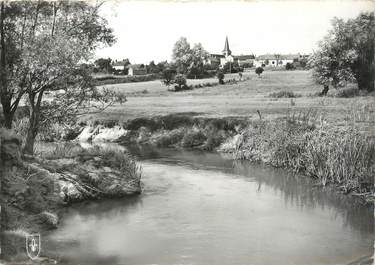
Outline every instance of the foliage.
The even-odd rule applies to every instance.
[[[255,69],[255,73],[260,77],[261,73],[262,74],[264,70],[262,67],[258,67]]]
[[[375,16],[374,12],[362,13],[356,18],[345,20],[335,18],[332,23],[332,29],[320,44],[319,50],[314,53],[311,59],[310,64],[314,71],[313,76],[317,83],[327,86],[331,85],[337,88],[345,86],[347,82],[356,81],[360,90],[374,91],[375,82]]]
[[[250,124],[248,128],[242,133],[235,145],[235,154],[238,159],[245,159],[253,161],[259,161],[268,163],[274,166],[288,168],[300,173],[310,176],[318,181],[321,185],[334,184],[338,185],[343,191],[348,192],[352,191],[361,192],[367,191],[371,189],[372,176],[375,172],[375,144],[374,140],[360,133],[358,129],[354,127],[347,127],[342,130],[328,127],[327,128],[321,127],[317,129],[313,125],[309,116],[302,117],[293,115],[294,118],[289,118],[283,121],[262,121]]]
[[[160,75],[158,74],[149,74],[145,75],[127,76],[118,77],[111,75],[100,77],[95,78],[94,83],[95,81],[95,85],[99,85],[118,84],[126,83],[145,82],[160,79]]]
[[[238,63],[238,62],[234,61],[236,62],[227,62],[223,67],[224,74],[225,73],[236,73],[243,72],[243,67],[241,67]]]
[[[219,70],[217,73],[217,77],[219,81],[219,84],[224,84],[224,78],[225,76],[223,71]]]
[[[172,83],[173,85],[175,74],[176,76],[176,71],[172,69],[165,69],[162,74],[162,80],[163,84],[167,86],[168,88]]]
[[[184,89],[186,86],[187,80],[186,82],[186,77],[182,74],[177,74],[174,79],[175,89],[176,91],[180,91]]]
[[[209,54],[203,47],[200,43],[196,44],[191,48],[189,43],[186,38],[182,37],[174,44],[172,59],[173,57],[173,63],[175,64],[177,72],[186,75],[190,78],[201,78],[207,75],[205,65],[207,59]]]
[[[37,2],[2,2],[0,24],[2,57],[1,62],[3,71],[0,79],[1,87],[1,97],[6,126],[11,127],[14,114],[21,99],[25,96],[30,109],[29,120],[29,127],[24,152],[32,153],[35,138],[41,126],[51,121],[63,122],[68,120],[73,121],[76,116],[87,112],[98,111],[112,104],[117,96],[111,91],[99,91],[93,87],[90,68],[85,65],[79,65],[83,61],[87,61],[100,44],[111,44],[115,41],[111,29],[107,28],[107,23],[99,14],[100,5],[94,5],[83,2],[71,2],[61,1],[53,2],[39,1]],[[46,93],[51,98],[47,101],[43,99]]]
[[[295,68],[294,64],[292,63],[287,62],[285,68],[287,70],[294,70]]]
[[[287,91],[283,90],[282,91],[274,92],[269,94],[269,97],[278,98],[292,98],[301,97],[301,95],[299,94],[297,94],[291,91]]]
[[[112,60],[109,58],[100,58],[96,60],[95,61],[94,63],[97,68],[98,71],[101,72],[111,73],[113,71],[112,64]]]

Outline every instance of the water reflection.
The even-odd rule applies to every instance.
[[[174,164],[182,163],[187,164],[194,168],[214,169],[233,174],[248,177],[255,179],[258,185],[257,192],[262,192],[262,188],[267,189],[272,188],[275,193],[282,197],[286,206],[297,207],[301,210],[319,208],[323,210],[327,208],[334,211],[336,215],[341,215],[345,221],[345,224],[358,231],[367,235],[374,233],[374,223],[373,219],[374,211],[374,205],[370,204],[364,205],[363,201],[340,193],[331,188],[323,188],[314,184],[314,182],[307,178],[288,171],[273,168],[263,165],[251,163],[247,161],[233,160],[230,154],[213,153],[195,150],[191,151],[171,149],[165,149],[155,148],[151,146],[141,146],[137,145],[128,147],[129,152],[142,159],[148,160],[153,159],[158,160],[162,160],[167,163]]]

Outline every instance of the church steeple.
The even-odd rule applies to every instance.
[[[225,44],[224,48],[223,53],[226,57],[230,55],[231,55],[231,51],[229,47],[228,37],[226,36]]]

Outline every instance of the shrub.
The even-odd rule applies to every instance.
[[[217,76],[219,83],[220,84],[224,84],[224,76],[225,78],[223,71],[218,70],[220,71],[217,72]]]
[[[173,83],[174,76],[176,75],[176,71],[172,69],[165,69],[162,73],[162,81],[164,85],[169,86]]]
[[[356,88],[346,88],[338,90],[336,94],[335,95],[336,97],[347,98],[354,97],[359,95],[360,90]]]
[[[258,67],[255,69],[255,73],[260,77],[261,73],[262,74],[264,70],[262,67]]]
[[[95,78],[95,85],[102,86],[100,85],[118,84],[123,83],[142,82],[151,81],[156,80],[161,78],[162,77],[158,74],[146,74],[148,75],[130,76],[116,77],[111,75],[107,76],[99,77]]]
[[[185,132],[185,128],[179,128],[171,131],[163,131],[160,133],[152,137],[151,141],[156,145],[159,147],[168,147],[177,144],[181,141],[184,136]]]
[[[295,94],[295,93],[291,91],[287,91],[283,90],[278,92],[274,92],[270,94],[269,93],[269,97],[278,98],[292,98],[301,97],[301,95],[299,94]]]
[[[285,67],[286,70],[294,70],[295,68],[294,64],[292,63],[290,63],[288,62]]]
[[[197,130],[193,129],[191,130],[186,132],[182,140],[181,145],[183,147],[194,147],[202,145],[206,140],[207,139],[203,132],[201,130]]]

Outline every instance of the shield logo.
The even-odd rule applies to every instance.
[[[26,247],[27,255],[28,255],[30,259],[34,260],[34,259],[38,258],[39,255],[41,250],[41,239],[40,234],[31,234],[26,236]]]

